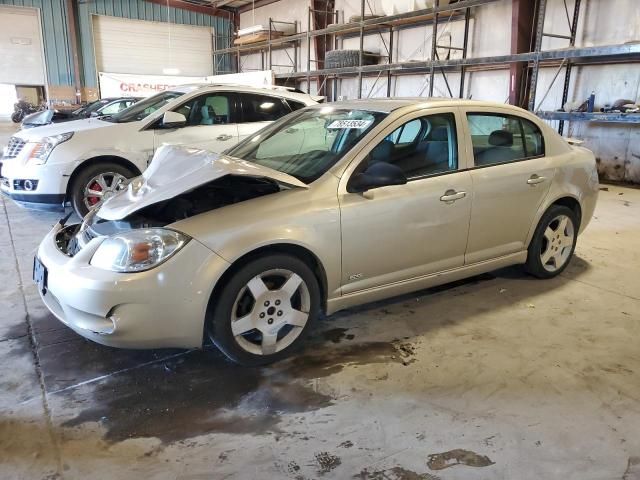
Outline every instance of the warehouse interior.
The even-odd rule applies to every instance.
[[[0,357],[5,367],[0,377],[0,477],[10,479],[248,479],[302,479],[437,480],[513,478],[640,479],[640,283],[637,272],[640,267],[640,12],[636,0],[0,0],[0,147],[4,148],[22,125],[11,120],[21,101],[27,114],[46,108],[67,112],[104,97],[147,97],[182,84],[249,84],[286,87],[337,103],[395,97],[439,97],[490,102],[527,109],[565,138],[593,152],[599,177],[598,202],[589,227],[580,235],[571,264],[556,277],[541,282],[515,265],[432,288],[348,308],[319,318],[300,353],[264,367],[234,365],[211,344],[202,349],[116,349],[87,340],[63,324],[44,305],[32,275],[38,245],[54,226],[71,210],[39,211],[22,207],[1,194],[0,235]]]

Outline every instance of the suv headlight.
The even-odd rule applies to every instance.
[[[103,241],[90,260],[90,264],[98,268],[111,271],[128,273],[149,270],[159,265],[168,259],[181,249],[191,238],[176,231],[161,228],[133,230],[125,233],[112,236]]]
[[[28,162],[38,165],[45,164],[50,154],[56,146],[71,139],[73,135],[73,132],[68,132],[57,135],[45,137],[38,142],[34,143],[29,156]]]

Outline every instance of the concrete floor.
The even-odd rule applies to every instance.
[[[264,369],[244,369],[226,362],[216,351],[126,351],[107,348],[83,340],[47,314],[30,279],[33,253],[39,241],[59,216],[19,209],[9,201],[1,200],[0,232],[0,478],[118,479],[123,478],[166,479],[429,479],[640,479],[640,198],[640,190],[604,186],[593,223],[579,240],[576,256],[563,276],[549,281],[535,280],[514,267],[438,289],[428,290],[336,314],[320,322],[303,355]]]

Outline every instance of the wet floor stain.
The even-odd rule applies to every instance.
[[[353,340],[355,337],[355,335],[346,333],[350,329],[344,328],[331,328],[333,329],[326,330],[322,333],[322,337],[327,341],[334,343],[339,343],[343,340]]]
[[[627,467],[622,477],[622,480],[640,480],[640,455],[635,457],[630,457],[627,463]]]
[[[317,473],[322,474],[328,473],[342,464],[340,457],[339,457],[328,452],[319,452],[314,455],[315,461],[317,465]]]
[[[367,469],[363,469],[360,473],[353,476],[352,478],[360,480],[440,480],[440,478],[429,473],[418,473],[399,466],[398,466],[387,469],[371,471]]]
[[[464,465],[474,467],[486,467],[494,464],[489,457],[467,450],[461,449],[456,449],[445,452],[429,455],[427,463],[428,467],[432,470],[441,470],[458,465]]]
[[[88,422],[96,422],[104,428],[106,441],[113,443],[136,437],[157,437],[165,444],[209,433],[223,433],[263,435],[281,432],[278,427],[283,415],[313,411],[334,405],[334,398],[315,390],[312,380],[333,375],[348,367],[378,363],[391,364],[405,364],[410,353],[400,342],[376,342],[350,343],[334,347],[321,336],[310,342],[306,352],[265,368],[245,368],[232,363],[216,350],[193,351],[163,361],[163,356],[176,355],[175,351],[140,352],[111,349],[80,340],[50,347],[42,354],[46,385],[59,387],[86,380],[86,369],[95,377],[107,370],[107,375],[86,389],[73,389],[59,393],[68,399],[67,405],[80,413],[63,423],[63,427],[76,427]],[[135,366],[147,361],[143,367]]]

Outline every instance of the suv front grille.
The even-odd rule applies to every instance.
[[[17,157],[24,147],[26,142],[16,137],[11,137],[7,146],[4,153],[4,158],[13,158]]]

